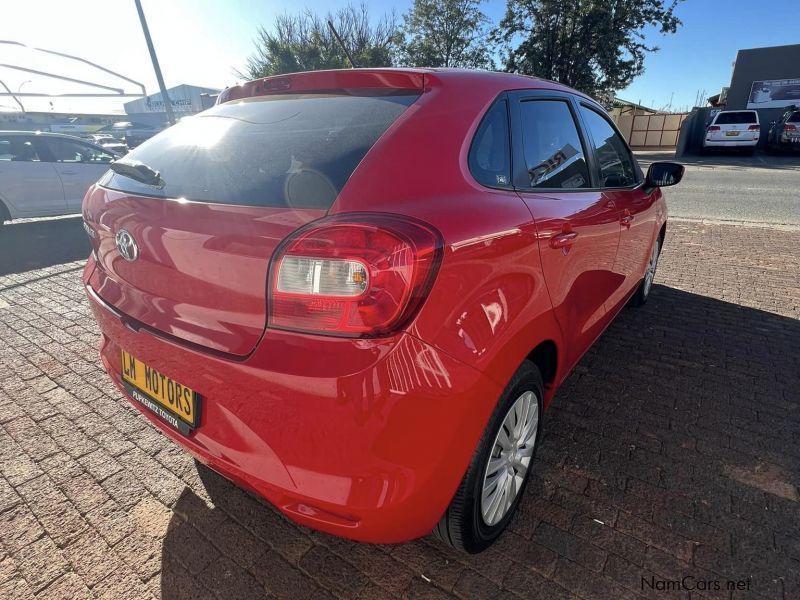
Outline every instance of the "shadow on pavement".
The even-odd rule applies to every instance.
[[[92,249],[82,225],[81,216],[76,217],[7,223],[0,228],[0,275],[23,272],[87,258]]]
[[[642,592],[640,577],[741,579],[751,576],[751,591],[768,596],[800,597],[800,448],[797,443],[800,430],[800,321],[663,286],[656,286],[647,306],[624,310],[566,381],[546,415],[545,430],[526,496],[508,530],[490,550],[476,557],[457,554],[431,538],[393,546],[366,546],[316,533],[290,523],[276,511],[203,466],[197,468],[214,508],[187,488],[178,501],[163,545],[161,591],[164,598],[256,597],[265,593],[299,598],[324,595],[323,587],[349,597],[376,593],[404,595],[458,591],[468,597],[479,588],[462,587],[480,582],[481,595],[493,593],[563,597],[564,589],[615,598]]]

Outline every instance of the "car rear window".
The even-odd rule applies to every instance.
[[[756,113],[753,111],[744,111],[740,112],[723,112],[718,115],[715,124],[721,125],[726,124],[754,124],[758,122]]]
[[[329,208],[356,167],[380,136],[420,95],[416,92],[385,95],[314,94],[269,96],[222,104],[198,115],[185,119],[144,143],[119,162],[140,161],[160,174],[163,184],[159,187],[145,184],[122,174],[108,171],[99,182],[104,187],[134,194],[215,203],[276,207]]]
[[[796,123],[800,123],[800,112],[794,112],[787,120],[787,122]]]

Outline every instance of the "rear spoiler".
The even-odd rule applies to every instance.
[[[340,92],[344,90],[415,90],[424,91],[425,79],[424,72],[392,69],[349,69],[347,70],[336,70],[305,72],[267,77],[247,82],[241,85],[226,88],[217,96],[216,105],[244,98],[278,94]]]

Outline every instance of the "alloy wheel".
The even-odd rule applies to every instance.
[[[534,391],[525,391],[517,399],[507,413],[495,438],[487,465],[483,481],[481,500],[481,510],[483,521],[490,526],[496,525],[510,510],[522,486],[533,455],[538,430],[539,414],[538,400]]]
[[[643,294],[645,297],[649,294],[655,275],[657,267],[660,247],[660,240],[657,239],[654,245],[648,265],[643,284]]]

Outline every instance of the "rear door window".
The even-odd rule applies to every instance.
[[[419,96],[419,92],[387,95],[339,95],[313,94],[268,96],[221,104],[196,116],[185,119],[144,143],[126,155],[120,162],[140,161],[159,173],[164,183],[160,188],[144,184],[123,175],[109,171],[100,182],[105,187],[135,194],[215,203],[274,207],[329,208],[361,160],[381,135]]]
[[[86,163],[90,164],[109,163],[114,159],[114,156],[98,147],[67,139],[52,137],[46,137],[38,141],[45,144],[55,162],[60,163]]]
[[[0,136],[0,161],[27,162],[36,162],[40,161],[37,150],[31,139],[24,136],[12,135],[14,136]]]
[[[522,188],[553,188],[562,190],[588,188],[591,184],[583,146],[571,111],[567,102],[563,100],[526,100],[520,103],[523,153],[527,171],[526,181],[516,183]]]
[[[754,124],[758,122],[757,115],[754,111],[741,111],[739,112],[722,112],[718,114],[715,124],[719,125],[738,124]]]

